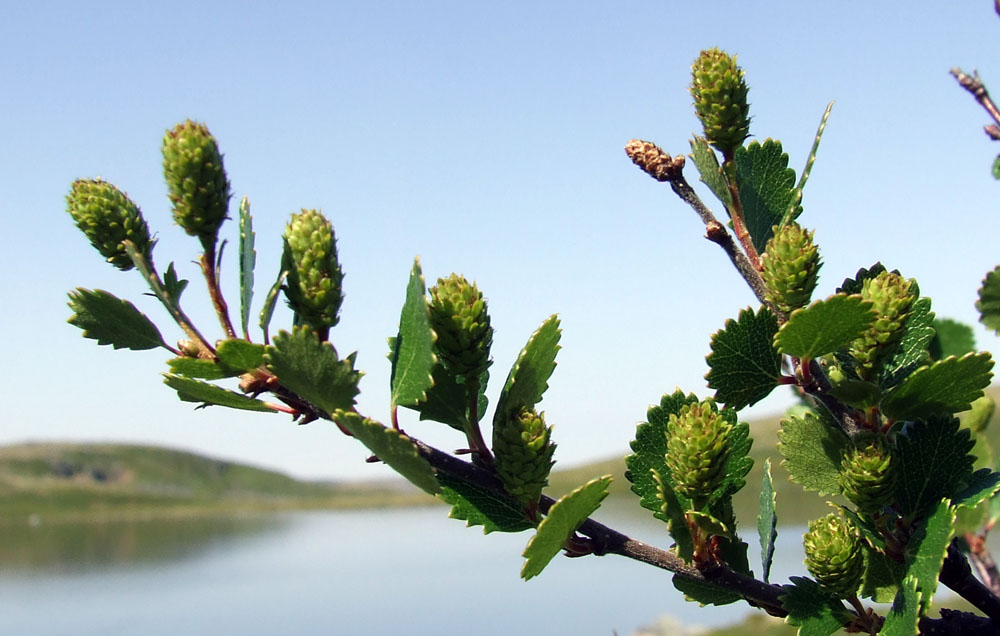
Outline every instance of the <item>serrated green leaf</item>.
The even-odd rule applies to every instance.
[[[532,334],[510,371],[498,401],[494,416],[494,423],[504,422],[510,413],[525,408],[533,408],[541,399],[548,386],[548,380],[556,366],[555,357],[560,348],[558,344],[561,334],[557,315],[552,315]]]
[[[974,447],[968,429],[960,429],[958,419],[948,416],[942,416],[908,423],[896,437],[896,452],[892,458],[897,470],[896,499],[901,514],[911,519],[919,516],[941,499],[954,497],[960,490],[972,471],[973,457],[967,453]]]
[[[737,320],[727,320],[723,328],[712,336],[711,343],[712,353],[705,358],[711,370],[705,375],[709,387],[716,390],[716,400],[736,410],[756,403],[768,395],[778,384],[781,373],[781,356],[773,345],[773,339],[778,330],[778,321],[774,314],[762,307],[757,315],[748,308],[741,311]]]
[[[188,280],[178,278],[173,262],[171,262],[164,273],[163,280],[163,288],[168,296],[176,303],[178,303],[183,292],[188,284]]]
[[[770,457],[764,464],[761,492],[759,500],[760,506],[757,522],[759,541],[761,548],[762,577],[765,582],[769,582],[769,576],[772,563],[777,535],[777,518],[775,509],[776,497],[771,476]]]
[[[430,494],[436,495],[442,491],[432,466],[420,455],[417,447],[410,438],[395,429],[386,427],[376,421],[366,418],[355,412],[338,410],[333,413],[333,419],[369,449],[375,456],[413,484]]]
[[[794,190],[791,202],[786,212],[781,224],[783,226],[796,219],[802,210],[801,202],[802,200],[804,187],[811,173],[812,168],[815,162],[819,145],[829,117],[832,111],[833,102],[830,102],[825,110],[818,128],[808,157],[798,182]]]
[[[288,273],[287,271],[280,271],[274,283],[266,296],[259,318],[259,325],[262,331],[265,343],[269,342],[269,327],[277,302],[278,297]]]
[[[904,579],[900,588],[887,615],[878,636],[912,636],[918,633],[917,629],[919,620],[919,594],[917,590],[918,583],[915,577],[909,576]]]
[[[906,568],[905,564],[887,556],[883,552],[873,549],[867,543],[862,543],[865,553],[865,569],[860,596],[864,598],[870,598],[873,602],[882,603],[888,603],[892,602],[899,590],[899,584],[905,573]]]
[[[877,383],[885,390],[896,385],[918,368],[930,362],[929,348],[935,337],[935,315],[931,310],[931,298],[918,298],[912,303],[910,315],[906,322],[903,335],[891,355],[879,363],[877,371]]]
[[[877,317],[870,302],[862,300],[860,296],[838,294],[823,300],[816,301],[807,307],[793,311],[774,339],[774,344],[781,353],[792,356],[812,359],[834,352],[847,346],[867,330]]]
[[[976,307],[980,313],[980,322],[1000,336],[1000,264],[997,267],[986,275],[978,292]]]
[[[972,473],[963,489],[952,497],[953,504],[957,507],[974,508],[1000,491],[1000,474],[987,468],[983,468]]]
[[[861,293],[864,281],[874,277],[887,269],[880,262],[876,262],[871,268],[860,268],[853,278],[846,278],[836,290],[836,294],[844,294],[851,295]]]
[[[785,594],[781,597],[782,606],[789,613],[784,622],[799,627],[798,636],[828,636],[841,629],[852,620],[852,615],[840,600],[828,593],[817,583],[810,578],[794,576],[789,578],[791,584],[782,586]]]
[[[728,436],[729,451],[722,469],[725,476],[707,501],[710,511],[731,526],[735,520],[729,518],[717,510],[716,504],[729,501],[740,490],[745,486],[745,478],[753,466],[753,460],[749,455],[753,441],[749,433],[749,425],[743,422],[737,422],[737,416],[735,410],[726,408],[721,411],[722,416],[733,426]]]
[[[937,588],[939,575],[944,561],[948,546],[954,533],[954,525],[956,517],[956,511],[946,499],[941,499],[927,518],[914,533],[907,546],[907,577],[915,577],[919,600],[924,610],[928,607]]]
[[[821,495],[839,494],[840,490],[838,478],[842,456],[850,442],[847,437],[840,429],[826,423],[813,412],[806,412],[802,417],[790,416],[783,419],[778,433],[779,441],[778,448],[784,459],[782,463],[789,473],[791,480],[807,489],[816,491]]]
[[[425,400],[427,391],[433,384],[432,373],[435,362],[433,351],[434,335],[429,322],[429,316],[425,292],[425,285],[418,258],[414,260],[407,288],[405,301],[400,315],[399,330],[394,342],[394,349],[392,357],[391,388],[391,407],[414,405]]]
[[[952,357],[937,361],[913,372],[899,385],[887,393],[881,404],[881,409],[887,417],[903,420],[924,418],[935,415],[956,413],[970,408],[971,402],[979,397],[991,381],[993,362],[990,353],[984,352],[977,354],[968,354],[960,358]]]
[[[267,366],[278,378],[281,385],[331,415],[336,410],[353,408],[355,397],[359,392],[358,386],[362,373],[354,370],[354,354],[342,360],[329,342],[320,343],[314,332],[307,326],[293,328],[292,332],[283,331],[276,335],[272,344],[266,347],[265,360]]]
[[[576,529],[594,513],[608,494],[607,490],[612,480],[611,474],[590,481],[561,498],[550,508],[549,512],[539,525],[535,534],[529,541],[523,553],[525,560],[521,570],[521,577],[527,581],[538,575],[559,552]]]
[[[695,135],[690,143],[692,151],[691,157],[699,173],[701,181],[707,185],[712,192],[724,206],[728,213],[732,206],[732,197],[725,177],[722,171],[716,154],[705,138]]]
[[[995,179],[1000,180],[1000,156],[999,154],[992,164],[991,172]]]
[[[405,406],[420,413],[420,420],[430,420],[439,422],[461,431],[465,431],[469,425],[466,386],[458,382],[456,376],[440,364],[436,364],[433,369],[432,374],[433,385],[426,391],[426,396],[424,400],[415,404]]]
[[[958,321],[945,318],[934,319],[933,326],[935,334],[928,348],[933,360],[939,360],[951,356],[962,356],[976,351],[974,331],[971,327]]]
[[[248,199],[245,195],[241,201],[239,208],[239,232],[240,236],[239,259],[240,304],[241,326],[245,336],[248,332],[249,320],[253,293],[256,253],[254,248],[255,236],[252,227],[252,218]]]
[[[168,348],[158,330],[151,320],[129,302],[100,289],[92,291],[83,287],[69,293],[69,306],[75,313],[68,319],[69,323],[81,329],[85,338],[94,339],[101,345],[112,345],[114,349],[146,350],[161,347]]]
[[[243,373],[257,368],[264,364],[265,346],[238,339],[228,339],[218,345],[216,352],[220,362],[231,369]]]
[[[773,234],[773,226],[780,224],[795,197],[795,171],[788,167],[788,155],[784,153],[780,141],[768,139],[762,143],[755,141],[746,146],[737,148],[735,155],[736,170],[740,199],[747,229],[758,253],[763,253],[767,242]]]
[[[535,526],[526,518],[523,506],[515,499],[504,492],[500,492],[489,490],[455,476],[439,473],[437,477],[442,491],[436,496],[452,506],[448,517],[466,521],[467,527],[482,525],[484,535],[495,531],[504,532],[520,532]]]
[[[264,412],[276,412],[273,406],[259,400],[223,388],[216,385],[191,378],[170,374],[164,374],[164,383],[177,391],[179,398],[183,401],[200,403],[205,406],[214,405],[237,409]]]
[[[167,361],[172,374],[183,376],[190,378],[198,378],[206,380],[213,380],[236,376],[240,373],[219,364],[213,360],[185,357],[178,357]]]

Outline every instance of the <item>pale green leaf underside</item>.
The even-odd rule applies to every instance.
[[[505,421],[509,413],[518,411],[523,408],[533,408],[541,399],[548,386],[547,382],[556,366],[555,358],[560,348],[558,344],[561,334],[558,317],[553,314],[532,334],[510,371],[497,403],[494,418],[495,423]]]
[[[191,378],[170,374],[164,374],[164,383],[176,390],[180,399],[189,402],[195,402],[207,405],[214,405],[237,409],[264,412],[275,412],[273,407],[262,401],[223,388],[219,386]]]
[[[238,339],[230,339],[222,342],[218,345],[216,352],[221,363],[234,371],[245,372],[259,368],[264,362],[265,346]]]
[[[406,291],[406,296],[400,317],[399,330],[394,342],[394,349],[392,357],[391,392],[391,406],[410,406],[425,400],[427,390],[433,385],[432,372],[435,361],[433,351],[434,335],[430,326],[425,291],[425,285],[420,266],[419,259],[415,259]]]
[[[265,338],[266,343],[269,336],[269,327],[282,286],[288,274],[287,270],[280,271],[274,283],[265,298],[259,317],[259,325]]]
[[[993,361],[989,352],[975,354],[968,354],[960,358],[950,357],[916,370],[899,385],[887,394],[881,405],[883,413],[890,418],[905,420],[930,417],[934,415],[957,413],[968,409],[972,401],[979,397],[991,381]]]
[[[75,313],[68,319],[69,323],[83,330],[83,337],[97,340],[99,345],[112,345],[114,349],[147,350],[162,346],[166,347],[158,330],[151,320],[129,302],[100,289],[92,291],[84,288],[79,288],[69,293],[70,300],[68,304]]]
[[[776,499],[771,473],[770,458],[765,459],[760,498],[760,508],[757,523],[758,532],[761,549],[762,577],[764,581],[768,583],[775,548],[777,520],[775,507]]]
[[[783,586],[784,594],[781,598],[783,606],[789,613],[784,622],[799,627],[798,636],[828,636],[840,630],[850,619],[850,614],[842,602],[826,592],[816,582],[809,578],[794,576],[789,578],[791,584]]]
[[[795,172],[788,167],[788,155],[784,153],[780,142],[767,138],[762,144],[756,141],[736,150],[735,159],[740,199],[748,232],[758,253],[764,253],[767,242],[773,234],[772,227],[780,224],[795,198]]]
[[[276,335],[272,344],[267,347],[265,357],[269,369],[276,375],[283,386],[329,414],[338,409],[349,409],[353,407],[361,373],[354,370],[353,355],[341,361],[336,351],[329,342],[320,343],[313,331],[306,326],[293,328],[292,332],[283,331]]]
[[[706,376],[709,387],[716,390],[716,400],[736,410],[756,403],[768,395],[777,386],[781,371],[781,356],[772,344],[778,329],[777,317],[764,307],[756,314],[748,308],[741,311],[737,320],[727,320],[723,329],[713,335],[711,341],[711,351],[706,360],[711,369]]]
[[[829,425],[812,412],[806,412],[802,417],[792,416],[783,419],[778,433],[779,441],[778,448],[784,458],[782,464],[789,473],[791,480],[809,490],[813,490],[822,495],[839,494],[840,490],[838,479],[841,458],[849,443],[847,436],[839,429]]]
[[[245,335],[248,330],[253,293],[256,253],[254,248],[255,236],[252,227],[252,217],[250,213],[250,205],[248,199],[244,195],[239,207],[239,233],[240,237],[239,250],[240,312],[241,320],[241,327]]]
[[[215,380],[240,375],[238,372],[221,365],[214,361],[206,359],[185,357],[179,357],[168,360],[168,364],[171,374],[207,380]]]
[[[705,138],[696,135],[690,142],[692,153],[691,157],[699,173],[701,181],[706,184],[723,205],[728,213],[732,206],[732,197],[726,179],[723,174],[716,154]]]
[[[533,527],[532,523],[526,519],[523,506],[515,499],[504,493],[498,493],[441,472],[437,477],[441,487],[439,498],[452,506],[448,517],[466,521],[467,527],[482,525],[484,535],[495,531],[504,532],[519,532]]]
[[[606,475],[589,482],[562,497],[554,504],[540,524],[535,534],[529,541],[523,553],[526,560],[521,571],[521,577],[526,581],[538,575],[559,552],[576,529],[594,513],[608,494],[607,490],[612,480],[611,475]]]
[[[396,429],[388,428],[373,420],[364,417],[357,413],[338,410],[333,415],[335,421],[346,429],[372,452],[375,456],[413,484],[434,496],[442,491],[431,465],[420,455],[416,446],[409,438]]]
[[[1000,265],[987,274],[978,293],[978,299],[976,306],[980,313],[980,321],[987,327],[1000,335]]]
[[[818,300],[807,307],[793,311],[775,338],[775,345],[781,353],[792,356],[814,359],[846,347],[866,330],[876,318],[870,302],[862,300],[859,296],[835,295],[823,300]]]

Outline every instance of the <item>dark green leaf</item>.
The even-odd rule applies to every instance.
[[[228,367],[241,373],[253,370],[264,364],[265,346],[238,339],[228,339],[219,344],[216,352],[221,363]]]
[[[774,336],[778,331],[777,317],[764,307],[756,314],[748,308],[741,311],[737,320],[727,320],[723,328],[712,336],[711,345],[712,353],[706,358],[710,369],[706,376],[709,387],[716,390],[716,400],[736,410],[755,403],[767,396],[778,384],[781,373],[781,356],[773,345]]]
[[[240,305],[241,325],[244,334],[246,335],[248,331],[250,312],[253,295],[254,277],[256,254],[254,247],[255,237],[252,227],[252,218],[248,199],[244,195],[239,207],[239,231],[240,235],[239,258]]]
[[[980,313],[980,321],[988,328],[1000,335],[1000,264],[986,275],[978,292],[978,298],[976,306]]]
[[[956,507],[974,508],[1000,491],[1000,474],[987,468],[983,468],[974,472],[969,478],[965,487],[951,498],[953,503]]]
[[[198,378],[208,380],[214,380],[239,375],[239,372],[233,370],[219,364],[212,360],[187,357],[178,357],[167,361],[172,374],[184,376],[190,378]]]
[[[794,576],[789,578],[791,584],[782,586],[785,594],[781,597],[783,607],[789,612],[785,622],[791,625],[799,627],[798,636],[828,636],[842,629],[853,618],[841,600],[828,593],[814,581],[808,578]]]
[[[917,590],[918,582],[915,576],[907,576],[903,581],[901,586],[885,619],[884,625],[879,633],[880,636],[912,636],[918,633],[917,628],[920,616],[919,611],[919,594]]]
[[[594,513],[608,494],[607,489],[613,479],[609,474],[592,480],[559,499],[551,508],[540,524],[535,534],[529,541],[523,553],[525,559],[520,576],[526,581],[538,575],[559,552],[576,529]]]
[[[758,253],[763,253],[767,242],[773,234],[772,227],[780,224],[795,198],[795,172],[788,167],[788,155],[783,152],[780,141],[768,139],[762,144],[756,141],[736,150],[735,159],[739,193],[747,229]]]
[[[757,523],[758,532],[761,549],[762,577],[765,582],[769,582],[769,576],[775,548],[777,519],[775,508],[776,498],[771,476],[770,459],[765,459],[760,498],[760,508]]]
[[[175,303],[179,302],[181,296],[188,284],[188,280],[179,279],[174,267],[174,263],[171,262],[164,273],[163,280],[163,287],[166,293]]]
[[[879,385],[884,389],[895,386],[916,369],[929,362],[928,350],[934,338],[935,315],[931,310],[931,300],[925,297],[916,299],[912,304],[911,313],[906,322],[903,335],[892,354],[879,364],[877,375]]]
[[[128,301],[122,300],[103,290],[91,291],[83,287],[69,293],[69,306],[75,313],[68,319],[69,323],[83,330],[83,337],[97,340],[99,345],[112,345],[114,349],[146,350],[166,346],[157,328],[147,317]]]
[[[461,431],[466,431],[469,425],[468,412],[468,399],[466,393],[466,385],[458,382],[457,377],[441,364],[436,364],[433,369],[432,376],[433,384],[426,392],[425,400],[414,404],[405,406],[420,413],[420,420],[430,420],[443,423]]]
[[[879,262],[876,262],[871,268],[867,269],[863,268],[859,269],[853,278],[845,279],[836,291],[837,294],[845,294],[849,295],[858,294],[862,291],[864,281],[874,277],[887,269]]]
[[[1000,180],[1000,156],[999,154],[993,163],[991,171],[994,178]]]
[[[973,329],[968,325],[946,318],[934,319],[933,327],[936,334],[930,343],[929,350],[933,360],[939,360],[951,356],[959,357],[976,351]]]
[[[394,342],[394,349],[392,357],[391,390],[391,404],[393,408],[397,406],[410,406],[426,400],[426,392],[433,385],[432,372],[435,362],[433,351],[434,335],[429,322],[429,316],[425,292],[425,285],[418,258],[412,268],[407,288],[405,301],[400,315],[399,330]]]
[[[827,423],[814,413],[807,411],[802,417],[790,416],[783,419],[778,433],[779,441],[778,448],[784,459],[782,463],[789,473],[791,480],[809,490],[814,490],[823,495],[839,494],[840,490],[838,478],[842,456],[849,443],[847,436],[838,428]]]
[[[774,339],[774,344],[781,353],[802,358],[814,359],[846,347],[868,329],[876,317],[870,302],[862,300],[860,296],[839,294],[814,302],[810,306],[793,311]]]
[[[905,420],[929,417],[935,415],[956,413],[970,408],[971,402],[983,394],[983,389],[989,386],[992,375],[993,360],[988,352],[969,354],[960,358],[950,357],[916,370],[886,395],[881,405],[883,413],[890,418]]]
[[[864,598],[870,598],[873,602],[882,603],[892,602],[899,590],[899,583],[905,574],[906,568],[905,564],[887,556],[882,552],[871,548],[867,543],[863,543],[865,551],[865,571],[860,596]]]
[[[274,407],[262,401],[223,388],[213,384],[190,378],[169,374],[164,374],[164,383],[176,390],[180,399],[184,401],[200,403],[204,406],[215,405],[244,410],[267,412],[275,412]]]
[[[269,339],[269,325],[275,309],[278,297],[288,273],[287,271],[280,271],[278,276],[268,293],[265,299],[259,318],[259,325],[264,336],[265,344]]]
[[[722,171],[716,154],[705,138],[695,135],[690,143],[692,151],[692,159],[699,173],[701,181],[706,184],[713,193],[720,201],[728,212],[732,207],[732,199],[726,179]]]
[[[435,495],[442,491],[432,466],[420,455],[417,447],[410,438],[393,428],[388,428],[373,420],[366,418],[355,412],[337,410],[333,415],[334,420],[368,448],[375,456],[413,484],[430,494]]]
[[[681,575],[675,575],[672,582],[675,588],[682,592],[688,601],[697,602],[702,606],[709,605],[723,606],[743,599],[725,586],[719,586],[699,580],[686,578]]]
[[[505,532],[520,532],[535,526],[527,520],[523,506],[515,499],[505,493],[489,490],[472,483],[451,475],[441,473],[437,477],[442,489],[438,497],[453,507],[448,517],[467,521],[467,527],[482,525],[484,534],[496,531]]]
[[[281,385],[327,413],[332,413],[338,409],[351,409],[355,402],[355,396],[359,393],[358,384],[362,374],[354,369],[354,354],[341,361],[333,346],[327,342],[320,343],[315,334],[309,327],[294,327],[292,332],[283,331],[276,335],[273,344],[266,347],[265,358],[268,367],[278,378]]]
[[[548,380],[556,366],[555,357],[560,348],[558,344],[561,333],[558,318],[554,315],[548,318],[531,336],[510,371],[498,401],[494,416],[494,422],[504,422],[509,413],[518,411],[524,408],[532,408],[542,399],[542,395],[548,387]]]
[[[918,517],[942,498],[951,498],[959,493],[972,471],[973,457],[967,453],[974,447],[968,429],[960,429],[958,419],[948,416],[942,416],[908,423],[896,437],[896,453],[893,458],[897,472],[896,499],[901,513],[908,518]]]

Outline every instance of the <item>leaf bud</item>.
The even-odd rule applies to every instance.
[[[705,138],[728,159],[749,135],[749,108],[747,100],[748,88],[745,81],[743,69],[737,65],[735,56],[731,56],[717,48],[702,51],[692,66],[692,79],[690,90],[697,115],[703,126]]]
[[[896,482],[896,475],[890,449],[884,436],[872,433],[862,433],[856,437],[843,457],[838,478],[844,495],[849,501],[857,506],[859,513],[868,516],[874,515],[891,502]]]
[[[783,313],[789,313],[808,304],[816,287],[821,263],[817,246],[813,242],[813,233],[793,222],[780,227],[775,226],[774,234],[768,242],[761,260],[762,276],[767,287],[766,299]]]
[[[725,477],[724,466],[730,450],[729,434],[734,426],[717,410],[714,400],[708,399],[701,402],[684,405],[677,414],[671,414],[667,424],[667,451],[665,457],[675,489],[696,502],[708,498]]]
[[[805,563],[808,570],[820,585],[839,598],[848,598],[855,594],[860,584],[864,569],[864,559],[861,541],[851,523],[837,513],[830,513],[824,517],[810,522],[808,529],[803,538],[806,558]]]
[[[851,344],[851,354],[858,363],[859,370],[865,378],[881,357],[890,352],[902,337],[914,298],[911,288],[912,281],[905,279],[897,273],[883,271],[874,277],[864,280],[860,294],[863,299],[871,301],[877,317],[873,325]]]
[[[507,491],[528,508],[537,504],[543,489],[548,483],[548,476],[554,463],[552,458],[556,445],[551,442],[552,427],[546,426],[543,415],[532,409],[523,408],[518,412],[512,413],[493,429],[493,450],[495,457],[495,468]]]
[[[485,299],[475,283],[471,283],[464,277],[453,273],[447,278],[438,279],[437,285],[429,289],[430,298],[429,307],[430,323],[437,336],[435,351],[443,365],[454,373],[467,378],[477,378],[492,364],[489,357],[493,334]]]
[[[304,209],[293,214],[285,229],[282,262],[282,269],[288,272],[284,288],[288,305],[295,313],[296,320],[308,325],[315,331],[320,332],[338,324],[339,312],[343,299],[342,287],[343,275],[338,259],[335,234],[331,222],[317,210]]]
[[[71,191],[67,197],[67,209],[79,229],[85,234],[92,244],[108,262],[123,271],[131,270],[134,265],[122,243],[125,239],[131,241],[139,252],[147,256],[151,253],[154,242],[150,237],[149,230],[140,210],[127,195],[110,183],[98,179],[92,180],[78,179],[72,184]]]
[[[198,237],[206,251],[214,247],[220,226],[227,217],[230,194],[230,185],[225,172],[223,160],[215,139],[204,124],[186,120],[165,133],[162,146],[163,168],[175,221],[190,235]]]

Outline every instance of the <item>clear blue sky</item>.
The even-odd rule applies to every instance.
[[[258,239],[258,301],[278,266],[281,230],[291,211],[320,207],[335,223],[346,280],[347,303],[331,338],[342,353],[357,350],[365,372],[359,409],[377,419],[387,418],[386,336],[394,334],[412,257],[419,254],[429,281],[456,271],[476,280],[487,296],[496,331],[493,397],[526,337],[551,313],[561,314],[564,347],[544,407],[564,465],[625,452],[648,405],[676,386],[704,395],[709,336],[754,299],[717,247],[703,239],[701,222],[668,189],[637,171],[621,149],[631,137],[650,139],[679,154],[697,126],[686,91],[690,63],[702,48],[717,46],[738,54],[750,83],[754,137],[781,139],[799,172],[826,103],[837,101],[805,198],[802,223],[814,229],[825,261],[818,294],[829,294],[843,278],[878,259],[918,280],[939,314],[974,323],[974,294],[984,273],[1000,260],[997,204],[1000,185],[988,177],[989,164],[1000,148],[981,133],[987,117],[946,72],[952,65],[978,69],[1000,94],[1000,23],[989,2],[812,3],[708,2],[6,3],[0,9],[0,207],[5,274],[0,279],[0,315],[5,347],[0,442],[55,439],[154,442],[277,468],[304,477],[376,476],[384,470],[364,463],[365,451],[325,422],[299,428],[283,416],[194,410],[159,382],[167,352],[116,352],[86,340],[68,324],[65,292],[77,286],[106,289],[133,301],[164,325],[168,318],[144,292],[137,275],[111,269],[86,242],[65,213],[64,197],[75,178],[102,176],[133,196],[160,239],[155,253],[161,270],[172,259],[191,282],[184,307],[207,325],[213,324],[193,262],[198,244],[172,224],[161,171],[160,143],[164,130],[187,117],[206,122],[220,141],[235,196],[251,199]],[[449,428],[403,419],[408,432],[451,449],[462,443]],[[995,348],[998,340],[976,327],[981,348]],[[223,277],[231,290],[235,277],[233,249]],[[756,413],[781,410],[783,399],[770,399]],[[289,313],[282,308],[274,324],[287,324]]]

